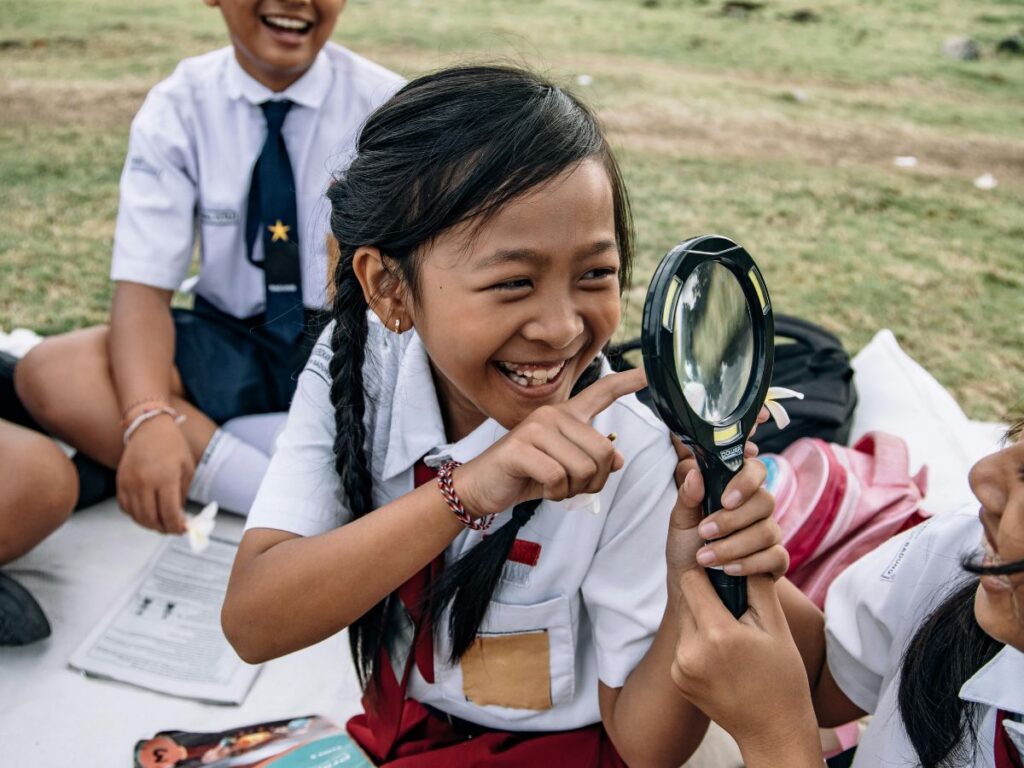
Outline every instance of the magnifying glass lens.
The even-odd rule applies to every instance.
[[[747,300],[740,282],[732,270],[716,261],[710,260],[698,265],[683,284],[675,310],[674,361],[677,378],[689,407],[703,420],[713,426],[725,425],[733,417],[746,392],[754,368],[754,331]]]

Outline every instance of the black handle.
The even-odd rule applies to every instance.
[[[739,618],[747,609],[747,577],[729,575],[719,567],[711,567],[706,569],[709,578],[715,590],[734,617]],[[705,484],[705,493],[703,503],[703,514],[705,518],[722,507],[721,500],[726,486],[742,465],[742,461],[735,471],[720,464],[707,468],[702,467]]]

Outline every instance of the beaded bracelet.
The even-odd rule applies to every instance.
[[[125,430],[123,436],[123,444],[126,445],[132,436],[139,427],[147,421],[162,415],[168,415],[173,418],[175,424],[180,424],[187,418],[169,406],[165,406],[159,408],[149,409],[144,411],[134,418]]]
[[[485,530],[491,527],[494,520],[495,515],[487,515],[479,518],[475,518],[467,512],[453,485],[452,474],[455,468],[462,466],[461,462],[450,460],[442,465],[438,471],[437,478],[438,486],[450,509],[460,521],[467,527],[474,530]]]

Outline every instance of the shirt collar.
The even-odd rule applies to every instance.
[[[245,72],[238,62],[234,50],[229,57],[226,75],[227,95],[233,99],[244,99],[255,106],[274,99],[287,99],[299,105],[318,110],[323,103],[332,84],[331,66],[326,53],[321,49],[310,68],[294,83],[282,92],[274,92]]]
[[[1005,646],[995,657],[964,684],[960,691],[960,698],[966,701],[978,703],[1017,714],[1024,713],[1024,669],[1024,653],[1010,646]]]
[[[415,331],[409,331],[411,338],[401,356],[391,403],[391,420],[388,443],[384,460],[382,479],[387,481],[410,469],[421,458],[427,457],[427,463],[437,467],[449,458],[464,463],[474,458],[507,433],[506,429],[492,419],[488,419],[467,436],[455,443],[448,443],[428,357],[422,342]]]

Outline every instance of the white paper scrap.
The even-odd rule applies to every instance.
[[[974,186],[981,190],[992,190],[998,186],[998,180],[990,173],[985,173],[974,180]]]
[[[207,505],[196,515],[186,515],[186,529],[190,547],[193,553],[202,553],[209,545],[211,535],[215,526],[215,520],[219,508],[217,502],[212,502]]]

